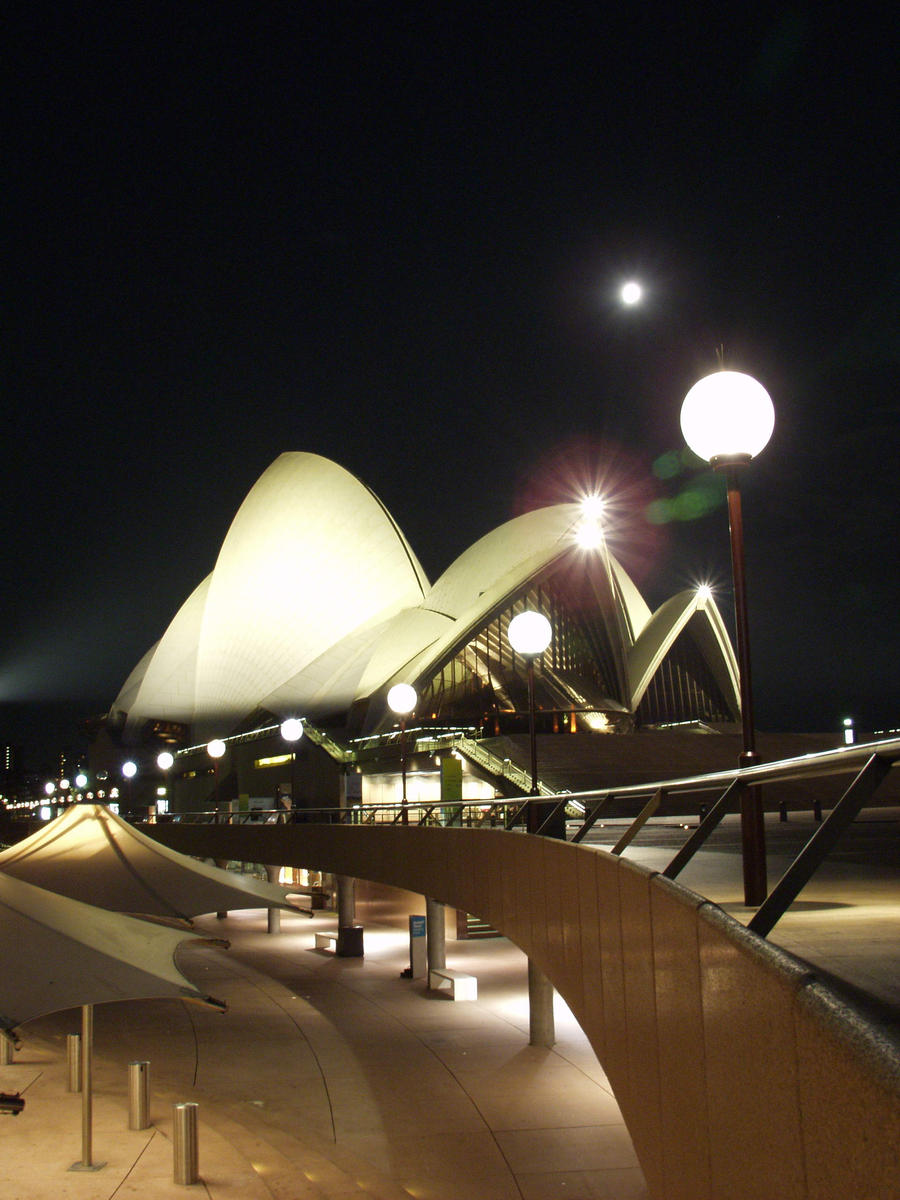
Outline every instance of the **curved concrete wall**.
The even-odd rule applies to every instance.
[[[477,914],[501,930],[534,960],[569,1004],[590,1040],[618,1099],[654,1200],[894,1200],[900,1193],[900,1052],[836,997],[803,964],[761,940],[705,899],[656,874],[594,848],[506,831],[421,827],[310,826],[216,827],[171,824],[145,827],[146,832],[187,853],[315,868],[401,886]]]

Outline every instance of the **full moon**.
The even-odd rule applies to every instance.
[[[623,303],[630,306],[638,303],[642,297],[642,287],[637,281],[629,281],[622,286],[620,294]]]

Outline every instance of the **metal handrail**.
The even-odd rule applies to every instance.
[[[645,800],[644,806],[611,851],[620,855],[664,799],[715,792],[721,793],[661,874],[675,879],[727,813],[736,810],[744,787],[853,773],[852,782],[762,904],[748,927],[765,937],[833,847],[838,838],[900,760],[900,737],[836,748],[770,763],[654,782],[571,793],[555,793],[541,803],[543,822],[537,832],[551,832],[561,812],[581,808],[580,823],[570,840],[580,842],[596,822],[602,811],[612,802]],[[521,796],[508,799],[365,805],[343,808],[247,810],[172,814],[174,820],[225,823],[284,823],[397,824],[401,819],[410,824],[489,827],[503,829],[523,828],[528,799]]]

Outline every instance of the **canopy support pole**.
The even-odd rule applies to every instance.
[[[97,1171],[106,1166],[105,1162],[96,1163],[92,1162],[92,1075],[93,1053],[93,1005],[82,1005],[82,1159],[70,1166],[69,1171]]]

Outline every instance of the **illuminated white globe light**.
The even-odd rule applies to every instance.
[[[173,766],[174,758],[172,754],[168,751],[163,751],[158,756],[156,761],[160,770],[167,771]]]
[[[82,771],[75,776],[74,782],[77,788],[82,789],[87,785],[87,777]]]
[[[387,703],[390,709],[396,714],[402,716],[406,715],[413,711],[418,701],[417,691],[410,684],[400,683],[393,686],[387,694]]]
[[[543,614],[532,611],[526,611],[517,615],[510,621],[508,629],[508,638],[511,645],[516,652],[526,657],[534,657],[543,653],[549,645],[552,637],[552,629],[549,621]]]
[[[285,741],[294,742],[300,739],[303,735],[303,728],[302,721],[296,718],[288,718],[281,723],[280,730],[281,736]]]
[[[55,792],[56,788],[55,783],[49,781],[44,784],[44,791],[46,795],[51,796]]]
[[[640,302],[642,298],[643,292],[642,286],[637,281],[631,280],[623,285],[620,291],[620,297],[623,303],[627,306],[632,306]]]
[[[137,766],[133,761],[129,760],[122,764],[121,772],[124,777],[131,780],[137,773]]]
[[[226,751],[225,742],[220,739],[214,739],[208,743],[206,748],[208,755],[214,759],[222,758]]]
[[[691,450],[705,461],[733,458],[753,458],[768,444],[774,428],[774,407],[767,391],[753,378],[740,372],[718,371],[702,379],[691,388],[684,400],[681,411],[681,426],[684,437]]]

